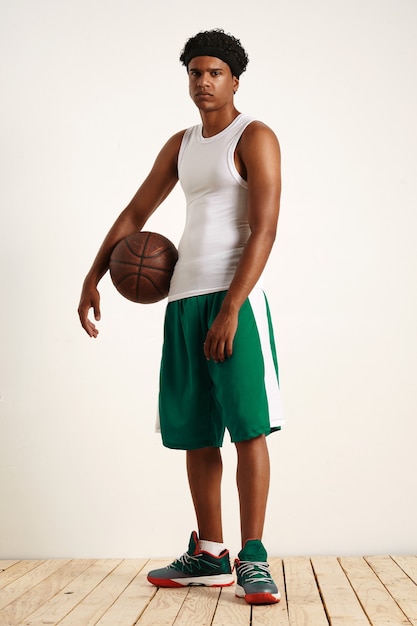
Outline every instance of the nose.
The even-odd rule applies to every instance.
[[[206,73],[201,73],[198,77],[197,82],[197,86],[200,87],[207,85],[207,78]]]

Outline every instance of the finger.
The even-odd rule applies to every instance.
[[[101,319],[100,302],[100,295],[97,289],[96,289],[91,299],[91,307],[92,305],[95,320],[98,321]]]
[[[207,360],[212,360],[216,363],[218,359],[217,356],[217,350],[216,348],[217,344],[213,339],[212,340],[208,334],[204,343],[204,353]]]
[[[216,362],[224,362],[225,358],[224,342],[222,341],[217,344],[216,357]]]
[[[90,337],[95,338],[96,338],[99,333],[98,329],[96,327],[92,322],[88,321],[88,327],[86,330]]]
[[[208,360],[210,360],[210,342],[206,337],[206,340],[203,345],[203,349],[205,357]]]
[[[216,363],[224,361],[226,357],[225,350],[225,343],[223,339],[217,339],[209,332],[206,338],[204,345],[204,353],[207,360],[212,360]]]
[[[212,358],[215,363],[222,362],[225,360],[224,347],[224,342],[220,340],[213,344],[212,349]]]
[[[226,343],[226,353],[227,357],[231,357],[233,353],[233,339],[228,339]]]
[[[81,322],[82,327],[90,337],[97,337],[99,331],[98,330],[95,326],[88,318],[88,314],[83,311],[85,310],[81,309],[79,311],[80,324]]]
[[[84,329],[90,337],[95,338],[96,338],[99,332],[98,330],[93,323],[89,320],[86,321],[88,322],[84,325],[83,326]]]

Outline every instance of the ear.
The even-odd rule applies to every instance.
[[[237,91],[239,86],[239,79],[237,77],[233,76],[233,92],[235,95]]]

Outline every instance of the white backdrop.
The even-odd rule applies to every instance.
[[[203,9],[190,0],[144,2],[140,0],[0,0],[1,86],[1,186],[0,557],[8,558],[175,556],[185,550],[195,520],[186,482],[183,453],[164,449],[154,429],[164,304],[138,306],[122,299],[105,276],[102,282],[102,319],[99,339],[90,340],[79,325],[76,311],[82,280],[108,228],[139,186],[163,143],[176,131],[199,122],[198,113],[188,96],[186,72],[177,59],[186,39],[202,29],[221,27],[239,37],[251,56],[247,72],[242,77],[236,106],[269,124],[279,136],[283,157],[283,195],[278,237],[268,269],[267,291],[274,319],[287,424],[284,431],[269,438],[273,477],[264,540],[271,555],[320,554],[417,553],[416,471],[416,319],[417,97],[416,74],[417,6],[414,0],[258,0],[253,8],[243,9],[242,2],[213,0]],[[238,505],[234,486],[235,452],[227,438],[224,447],[224,538],[233,552],[239,549]],[[178,242],[184,220],[184,201],[178,187],[147,225]]]

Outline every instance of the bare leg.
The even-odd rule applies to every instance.
[[[242,547],[248,539],[262,539],[266,508],[269,488],[270,472],[269,454],[266,442],[266,436],[262,436],[246,441],[236,443],[238,457],[237,472],[237,481],[240,505]]]
[[[220,448],[207,447],[195,450],[187,451],[187,470],[190,489],[196,514],[199,533],[199,537],[208,541],[223,542],[221,509],[221,492],[222,462]]]

